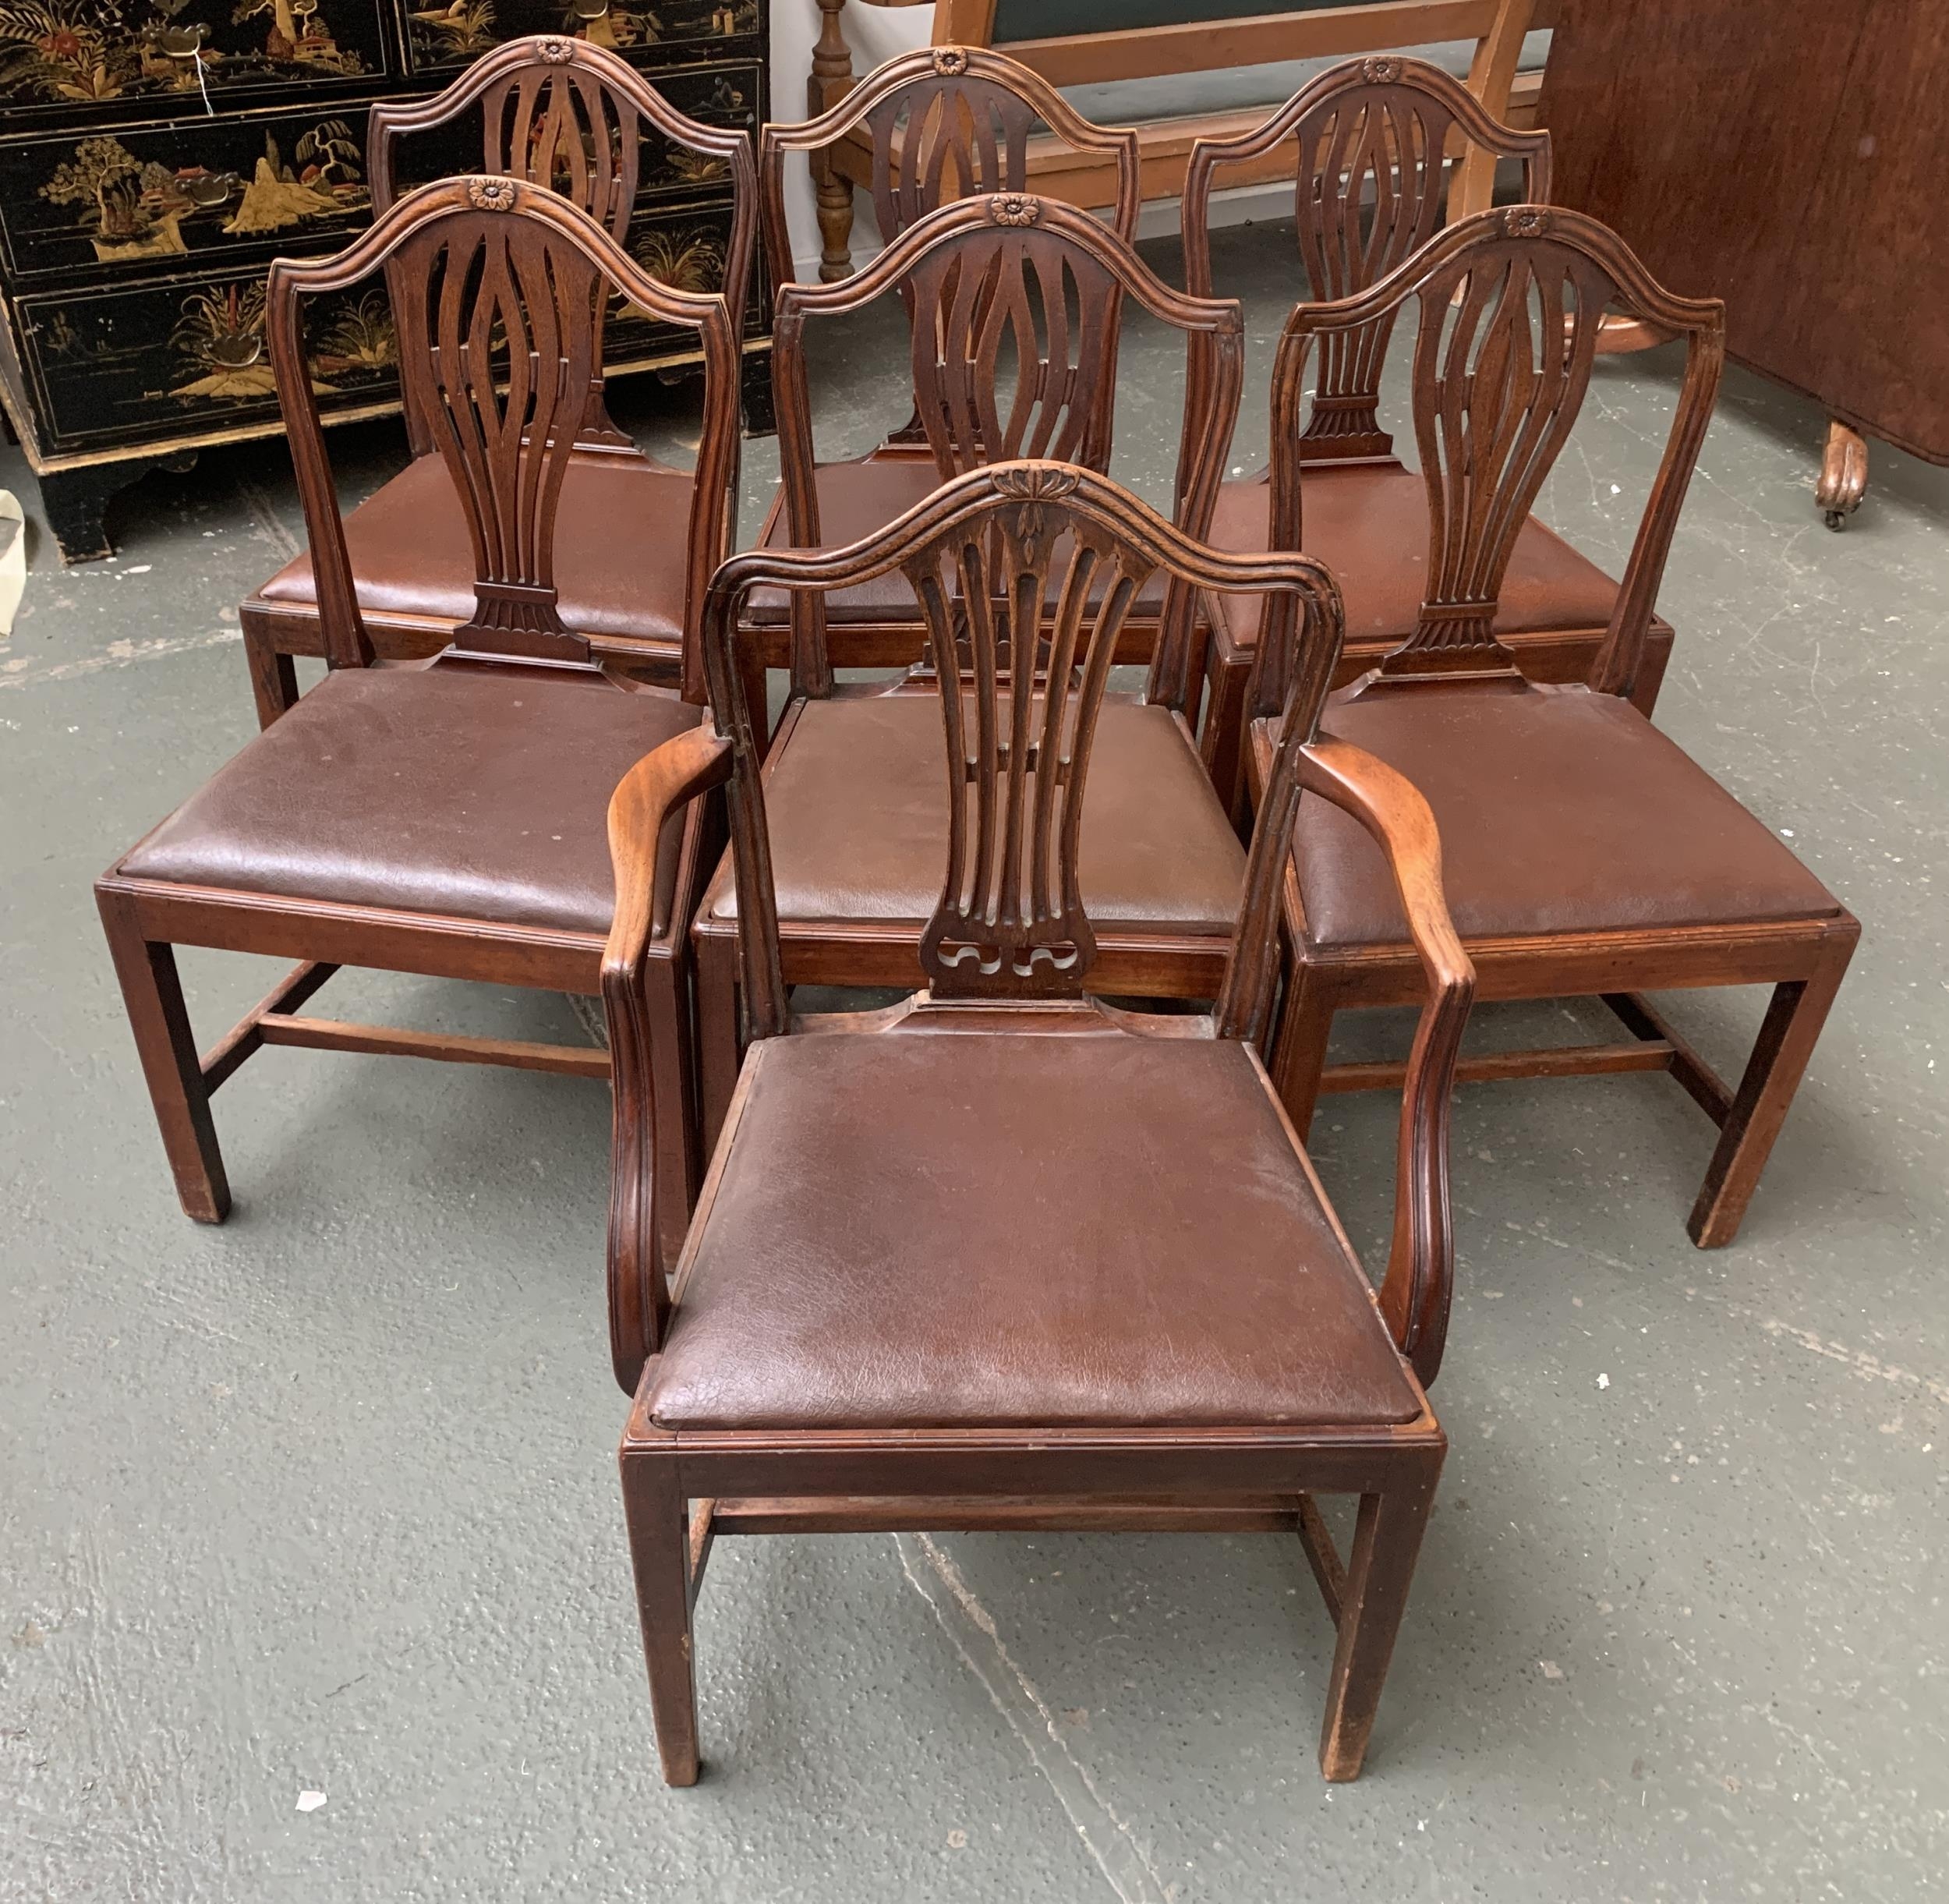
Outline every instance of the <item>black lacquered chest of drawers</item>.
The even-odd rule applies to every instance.
[[[755,131],[766,111],[768,23],[760,1],[461,0],[416,8],[412,0],[0,0],[0,398],[36,474],[63,559],[78,561],[111,553],[104,513],[114,493],[157,464],[183,469],[202,447],[275,433],[278,412],[263,335],[264,272],[271,257],[336,250],[371,217],[364,155],[366,109],[373,101],[436,92],[480,54],[525,34],[575,32],[619,50],[689,116]],[[647,140],[630,250],[653,274],[686,289],[716,288],[731,209],[723,166]],[[370,416],[398,407],[394,341],[384,289],[376,286],[313,316],[313,379],[327,421]],[[624,310],[607,327],[610,368],[682,375],[689,365],[681,342]],[[415,182],[479,164],[479,131],[465,119],[404,147],[401,178]],[[755,286],[746,346],[748,406],[755,423],[769,416],[768,296]]]

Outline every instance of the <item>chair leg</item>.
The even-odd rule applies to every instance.
[[[694,1785],[700,1771],[691,1623],[688,1531],[675,1483],[675,1466],[668,1456],[625,1449],[621,1460],[622,1488],[656,1736],[665,1782],[674,1786]]]
[[[1328,1781],[1344,1782],[1359,1777],[1435,1490],[1438,1460],[1426,1474],[1386,1492],[1362,1496],[1340,1619],[1320,1747],[1321,1771]]]
[[[1718,1142],[1687,1225],[1693,1240],[1700,1248],[1724,1247],[1734,1240],[1846,970],[1859,932],[1858,928],[1844,936],[1838,935],[1820,966],[1809,979],[1777,986],[1743,1076],[1722,1126]]]
[[[734,938],[700,937],[695,941],[698,1014],[699,1064],[702,1102],[702,1155],[706,1163],[716,1144],[735,1087],[740,1064],[738,985],[738,945]]]
[[[210,1098],[186,1011],[172,946],[145,940],[128,902],[118,894],[97,891],[98,908],[182,1208],[192,1219],[204,1223],[221,1223],[230,1212],[231,1194],[210,1111]]]
[[[299,697],[294,657],[276,649],[272,636],[252,625],[246,618],[243,629],[243,643],[260,728],[267,728],[294,706]]]
[[[1249,660],[1221,659],[1215,639],[1208,639],[1207,670],[1208,693],[1201,748],[1210,780],[1243,837],[1249,840],[1251,816],[1243,770],[1245,695],[1250,674]]]
[[[1303,1141],[1310,1132],[1325,1064],[1335,1010],[1332,998],[1303,961],[1289,956],[1287,993],[1277,1033],[1270,1071],[1282,1103]]]

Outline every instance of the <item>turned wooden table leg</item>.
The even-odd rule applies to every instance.
[[[1867,444],[1862,435],[1838,418],[1830,419],[1815,499],[1828,529],[1838,531],[1844,528],[1848,517],[1858,508],[1865,490],[1868,469]]]

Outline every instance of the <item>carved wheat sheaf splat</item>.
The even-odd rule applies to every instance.
[[[1415,421],[1431,515],[1427,594],[1414,635],[1383,667],[1394,674],[1504,665],[1512,658],[1491,632],[1498,594],[1515,543],[1542,484],[1573,426],[1589,382],[1601,317],[1612,286],[1606,272],[1583,250],[1544,239],[1549,213],[1520,207],[1502,214],[1512,243],[1483,250],[1431,278],[1420,289],[1421,326],[1415,363]]]
[[[606,226],[619,243],[624,239],[636,193],[640,161],[640,131],[636,110],[611,94],[597,74],[579,67],[552,62],[517,72],[490,88],[483,97],[483,169],[506,173],[562,193]]]
[[[937,66],[934,75],[914,81],[880,103],[866,118],[872,138],[872,193],[883,236],[890,239],[944,203],[980,193],[1021,190],[1025,184],[1027,143],[1038,119],[1028,100],[991,81],[968,76],[964,69],[944,73]]]
[[[933,663],[943,681],[963,685],[940,695],[949,772],[949,855],[942,899],[921,939],[921,960],[936,996],[1080,995],[1096,949],[1078,880],[1081,822],[1089,754],[1122,623],[1154,564],[1103,526],[1045,505],[1074,491],[1076,472],[1059,469],[1003,473],[1018,504],[911,561],[904,570],[921,604]],[[1053,620],[1043,620],[1051,571],[1059,547],[1068,557]],[[1040,653],[1042,666],[1015,666],[1020,653]]]
[[[593,342],[592,311],[609,287],[589,258],[554,231],[489,209],[446,223],[421,244],[401,249],[394,281],[402,349],[426,359],[426,418],[468,517],[477,567],[474,617],[455,637],[463,650],[585,660],[586,642],[565,632],[557,611],[553,551],[557,507],[589,388]],[[513,194],[505,179],[476,182]]]
[[[1439,99],[1424,93],[1381,85],[1348,91],[1298,126],[1297,232],[1314,301],[1338,299],[1367,288],[1431,239],[1441,220],[1443,153],[1456,116]],[[1392,313],[1357,330],[1331,334],[1325,340],[1313,405],[1303,438],[1309,455],[1386,454],[1392,441],[1380,428],[1376,412],[1382,368],[1395,319]],[[1363,208],[1371,200],[1371,217],[1364,219]]]
[[[1114,372],[1114,338],[1120,289],[1112,274],[1076,248],[1036,237],[1040,200],[1019,194],[997,194],[989,200],[989,224],[924,259],[908,279],[913,297],[912,366],[918,417],[943,480],[985,462],[1029,457],[1100,465],[1105,458],[1106,384]]]

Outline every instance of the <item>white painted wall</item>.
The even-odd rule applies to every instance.
[[[805,117],[812,48],[819,35],[820,12],[814,0],[772,0],[772,116],[785,122]],[[929,42],[932,27],[932,7],[919,4],[910,7],[847,6],[842,11],[842,24],[854,51],[854,70],[861,76],[890,56]],[[803,154],[791,154],[787,159],[787,205],[797,278],[815,281],[821,244],[807,161]],[[856,251],[861,258],[877,248],[872,208],[865,194],[856,194]]]

